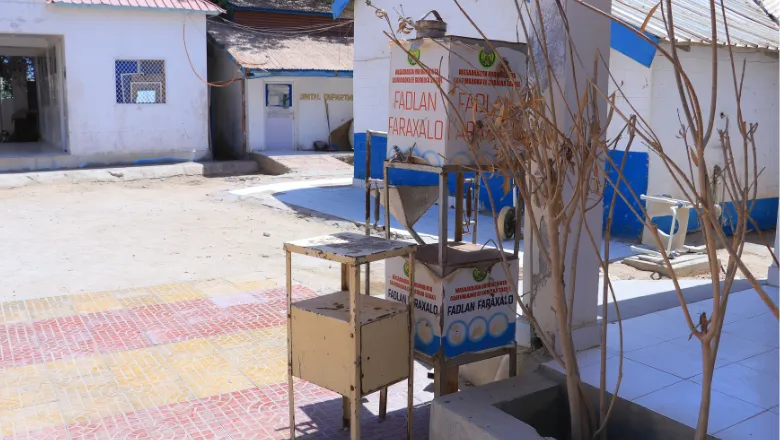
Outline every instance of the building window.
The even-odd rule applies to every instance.
[[[165,60],[115,60],[116,100],[117,104],[160,104],[166,102],[165,70]]]
[[[292,107],[292,85],[288,84],[266,84],[266,107],[277,107],[288,108]]]

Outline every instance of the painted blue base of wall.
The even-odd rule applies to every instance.
[[[512,206],[512,194],[503,195],[503,176],[486,176],[488,185],[480,185],[480,198],[481,204],[489,209],[490,201],[487,191],[491,191],[494,200],[496,212],[505,206]],[[388,172],[391,185],[434,186],[438,185],[438,175],[431,173],[396,169],[392,169]],[[372,137],[371,164],[371,178],[383,179],[383,163],[386,159],[387,145],[387,138]],[[366,175],[365,163],[366,153],[366,133],[354,133],[354,178],[362,180]],[[452,196],[455,190],[455,182],[452,178],[449,182],[449,191]],[[467,173],[465,177],[473,177],[472,173]]]
[[[649,158],[646,152],[635,152],[613,151],[610,156],[617,166],[623,166],[624,177],[637,196],[648,193]],[[637,241],[641,239],[644,219],[638,218],[623,199],[618,194],[613,211],[611,235],[616,238],[622,238]],[[769,230],[776,227],[778,212],[778,197],[755,200],[750,208],[751,216],[760,230]],[[489,190],[492,195],[496,213],[506,206],[512,206],[512,194],[503,195],[503,176],[487,176],[487,188],[483,184],[480,189],[480,199],[482,206],[490,210]],[[433,186],[438,185],[438,176],[434,174],[407,170],[390,169],[390,183],[394,185]],[[379,179],[383,177],[383,163],[386,158],[387,143],[386,138],[373,137],[372,141],[371,164],[371,177]],[[366,133],[354,133],[354,178],[363,180],[365,176]],[[737,218],[734,203],[724,203],[724,230],[728,235],[733,233],[731,225]],[[611,185],[606,183],[604,193],[604,228],[606,221],[614,190]],[[631,199],[625,181],[619,188],[636,212],[640,212],[640,206],[644,208],[644,202]],[[662,231],[669,231],[672,216],[655,217],[653,221]],[[700,228],[697,213],[692,211],[689,220],[689,231],[694,231]],[[617,170],[607,163],[606,171],[611,180],[617,180]],[[449,183],[450,195],[454,194],[455,183],[453,179]],[[756,230],[752,224],[748,230]]]
[[[609,155],[618,168],[622,167],[622,171],[625,179],[618,187],[619,193],[616,199],[612,217],[612,226],[609,233],[614,237],[630,239],[640,239],[643,231],[643,219],[638,218],[629,205],[639,214],[644,206],[644,201],[636,201],[630,195],[626,182],[631,186],[637,197],[647,193],[648,181],[649,159],[648,154],[644,152],[634,152],[614,151]],[[603,206],[604,206],[604,227],[605,229],[610,207],[615,190],[613,186],[605,183]],[[618,178],[618,169],[607,163],[605,172],[611,181],[616,182]],[[629,201],[630,205],[621,198],[621,193]]]
[[[750,215],[755,225],[751,223],[748,226],[748,231],[763,230],[770,230],[776,228],[778,213],[778,197],[770,198],[757,199],[749,205],[749,209]],[[725,202],[723,208],[722,224],[724,232],[728,235],[732,235],[734,232],[733,226],[735,226],[738,220],[737,210],[733,202]],[[654,224],[663,231],[668,232],[670,228],[673,216],[669,216],[657,217],[652,220]],[[696,211],[691,211],[688,224],[688,228],[689,232],[699,230],[701,225]]]

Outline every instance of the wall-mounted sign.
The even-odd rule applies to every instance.
[[[353,101],[353,94],[337,94],[325,93],[324,96],[324,100],[329,101]],[[303,101],[312,100],[321,100],[323,99],[319,93],[303,93],[299,95],[299,100]]]

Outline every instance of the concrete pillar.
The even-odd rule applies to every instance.
[[[564,101],[573,109],[578,108],[578,101],[586,88],[586,78],[594,78],[594,54],[599,52],[604,59],[597,64],[597,84],[605,94],[608,89],[608,70],[610,50],[610,21],[597,13],[589,10],[572,0],[561,0],[566,12],[571,35],[580,57],[572,54],[566,41],[564,25],[555,0],[540,0],[553,72],[561,86],[549,85],[545,74],[540,75],[539,81],[556,104],[557,120],[563,132],[568,132],[573,123],[565,110]],[[598,250],[594,249],[584,229],[580,237],[579,250],[576,256],[576,273],[572,323],[575,348],[581,350],[598,346],[600,341],[597,314],[597,306],[599,291],[599,269]],[[550,276],[549,269],[541,257],[538,246],[545,246],[546,234],[542,232],[542,237],[532,236],[531,227],[526,227],[524,231],[525,240],[524,249],[523,282],[526,304],[533,297],[532,310],[545,334],[552,336],[556,335],[557,329],[554,308],[554,291],[551,283],[546,282]],[[571,225],[578,227],[584,221],[588,224],[597,244],[601,243],[603,214],[602,209],[592,209],[584,219],[576,218]],[[568,291],[570,284],[571,270],[574,265],[576,233],[572,231],[569,236],[564,277]],[[533,37],[528,48],[538,60],[544,60],[541,42]],[[610,0],[596,0],[587,2],[603,11],[610,11]],[[536,222],[546,228],[547,224],[543,207],[535,207],[537,217]],[[604,103],[599,109],[602,124],[606,119],[607,107]],[[526,210],[526,226],[531,224],[530,213]],[[539,28],[537,12],[532,11],[533,19]],[[564,194],[564,198],[570,197],[573,192],[570,187]],[[556,352],[560,352],[560,345],[556,336]],[[572,63],[578,71],[572,72]]]
[[[767,284],[777,287],[780,285],[779,280],[780,277],[778,269],[778,265],[773,261],[768,269],[767,280]],[[775,234],[776,236],[775,240],[774,249],[775,256],[778,256],[780,251],[780,206],[778,215],[777,226]]]

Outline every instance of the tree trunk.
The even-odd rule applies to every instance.
[[[715,360],[712,356],[712,350],[708,342],[702,342],[702,359],[703,365],[702,384],[701,382],[702,390],[701,401],[695,437],[695,440],[706,440],[707,436],[710,409],[712,386],[712,381],[714,370]]]

